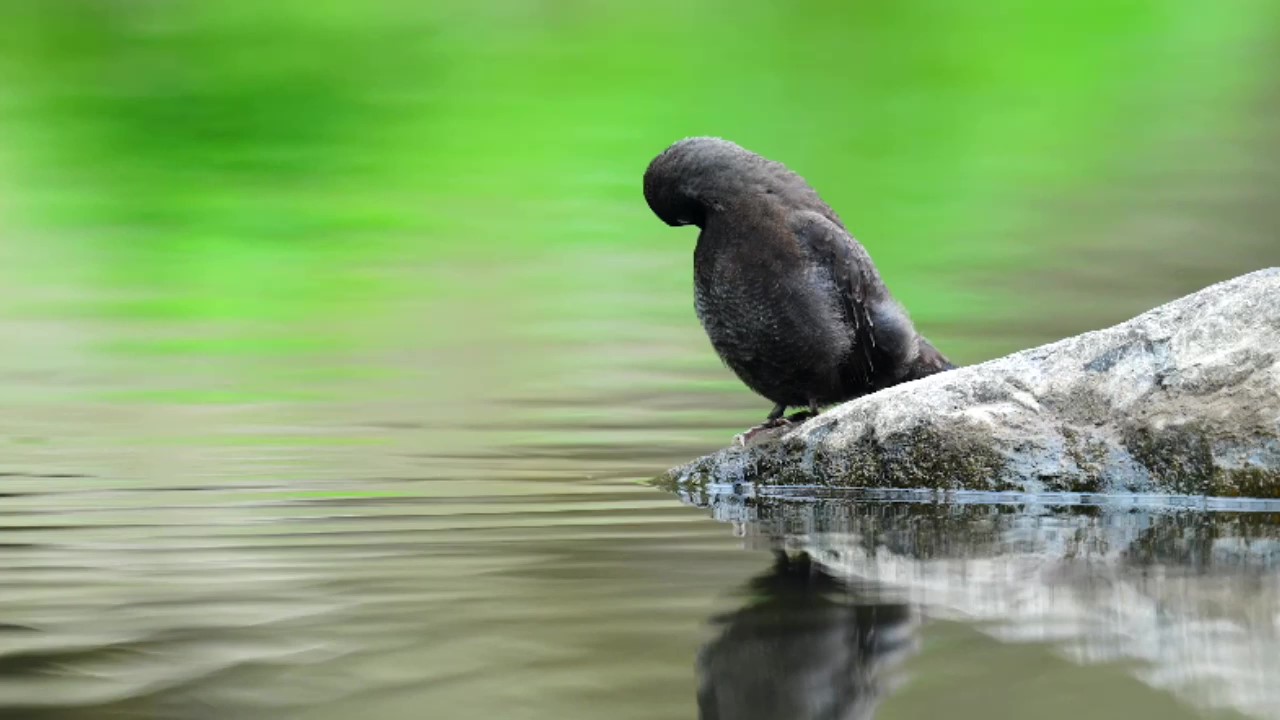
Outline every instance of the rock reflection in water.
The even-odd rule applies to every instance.
[[[1257,718],[1280,718],[1280,610],[1280,513],[1274,503],[1234,503],[1227,512],[1163,499],[1086,502],[1087,498],[1020,498],[968,496],[963,502],[917,502],[913,495],[878,494],[763,498],[726,493],[685,498],[710,509],[718,519],[734,523],[748,546],[808,552],[830,575],[892,590],[900,600],[919,606],[924,617],[961,620],[1002,641],[1048,643],[1069,659],[1082,663],[1120,662],[1141,681],[1166,690],[1195,708],[1232,710]]]
[[[717,637],[706,645],[699,658],[699,717],[703,720],[849,720],[871,717],[878,702],[893,686],[895,667],[915,649],[914,614],[906,604],[877,600],[873,591],[839,581],[802,555],[789,561],[784,554],[771,571],[757,578],[747,587],[748,604],[714,623],[723,627]]]

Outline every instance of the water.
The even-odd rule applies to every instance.
[[[1277,262],[1276,5],[1265,0],[959,4],[665,3],[629,6],[480,2],[81,3],[0,3],[0,694],[0,716],[18,718],[611,718],[816,717],[1277,718],[1275,508],[1059,498],[804,498],[680,497],[645,483],[667,468],[719,447],[769,410],[718,365],[692,315],[691,232],[662,227],[642,204],[638,181],[648,159],[679,136],[715,132],[786,161],[813,181],[860,237],[924,331],[957,362],[970,363],[1115,322],[1216,281]],[[815,564],[775,567],[774,548],[811,549]]]
[[[1151,690],[1158,689],[1203,712],[1230,710],[1251,717],[1275,717],[1280,697],[1272,680],[1280,662],[1275,565],[1280,556],[1280,504],[1244,501],[1245,511],[1204,511],[1202,501],[1182,498],[1091,498],[1088,502],[972,493],[957,503],[922,502],[915,493],[834,494],[809,498],[746,496],[729,491],[689,499],[739,528],[748,546],[784,552],[792,557],[755,579],[755,598],[722,620],[722,633],[702,654],[703,717],[871,717],[882,704],[885,717],[918,716],[928,710],[1015,717],[1034,712],[1070,717],[1084,691],[1092,697],[1091,713],[1187,716]],[[966,711],[965,694],[983,700]],[[1105,685],[1093,665],[1108,673]]]
[[[825,717],[822,707],[840,707],[847,716],[1076,717],[1082,710],[1105,717],[1278,716],[1273,686],[1277,568],[1275,509],[1059,509],[1023,498],[953,505],[883,496],[821,501],[682,499],[643,482],[667,467],[716,447],[766,409],[717,367],[691,317],[666,320],[661,307],[688,299],[630,290],[672,269],[654,257],[622,263],[603,254],[590,260],[623,276],[530,328],[458,328],[486,338],[491,348],[405,331],[379,343],[377,324],[404,329],[432,312],[461,313],[469,299],[423,301],[403,296],[381,317],[329,331],[333,342],[287,347],[293,328],[280,326],[283,351],[225,352],[206,338],[253,334],[247,322],[102,316],[107,297],[12,283],[3,344],[25,350],[5,356],[3,391],[22,411],[5,414],[3,587],[0,597],[0,708],[22,718],[657,717],[698,717],[699,703],[724,704],[720,717]],[[843,583],[774,573],[771,548],[807,548]],[[632,319],[576,341],[562,337],[558,322],[588,322],[602,305]],[[729,713],[746,702],[757,714]]]

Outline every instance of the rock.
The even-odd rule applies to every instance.
[[[887,389],[836,407],[783,434],[746,447],[731,447],[669,472],[666,479],[682,487],[724,484],[1045,492],[1190,494],[1238,497],[1280,497],[1280,268],[1271,268],[1226,281],[1150,311],[1120,325]]]

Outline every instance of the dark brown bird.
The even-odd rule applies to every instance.
[[[675,143],[652,161],[644,175],[644,194],[653,213],[670,226],[695,225],[701,229],[694,254],[695,308],[717,354],[747,386],[775,404],[761,428],[781,424],[787,407],[807,407],[809,412],[791,417],[793,421],[817,413],[819,406],[841,402],[955,367],[915,329],[905,309],[891,296],[866,250],[853,238],[836,215],[803,178],[783,166],[720,138],[694,137]]]

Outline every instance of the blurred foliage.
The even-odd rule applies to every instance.
[[[137,319],[224,318],[294,322],[346,313],[355,319],[370,303],[402,293],[481,293],[482,278],[437,271],[450,257],[493,268],[517,266],[529,258],[599,251],[688,258],[687,241],[652,220],[639,194],[639,179],[648,160],[671,141],[692,134],[720,134],[793,166],[818,187],[872,252],[895,289],[925,321],[949,322],[1007,307],[1009,296],[971,279],[1054,262],[1074,251],[1068,237],[1076,199],[1108,194],[1143,167],[1177,165],[1208,178],[1221,161],[1254,149],[1251,125],[1275,95],[1277,2],[1204,3],[1193,0],[1079,0],[1071,2],[912,0],[894,3],[774,2],[628,3],[280,0],[168,1],[44,0],[0,5],[0,171],[10,192],[3,241],[30,244],[37,237],[73,248],[23,270],[44,281],[72,272],[77,257],[93,283],[147,292],[95,304],[92,312]],[[634,276],[684,298],[687,269]],[[594,281],[581,276],[537,280],[552,294],[583,290]],[[521,305],[534,286],[500,287],[499,296]],[[387,270],[425,266],[425,275]],[[601,318],[622,308],[596,306]]]

